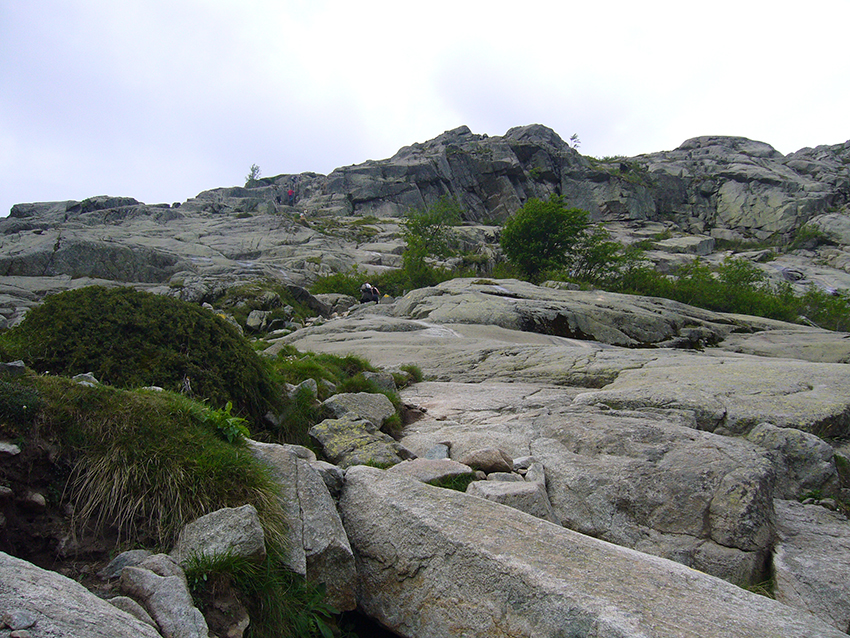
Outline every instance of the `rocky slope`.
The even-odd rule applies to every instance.
[[[262,277],[300,284],[355,265],[376,269],[399,266],[401,247],[396,220],[409,209],[431,205],[444,195],[457,199],[465,213],[464,244],[469,251],[489,244],[485,254],[496,255],[497,225],[530,198],[561,194],[569,204],[588,210],[595,221],[604,221],[621,240],[655,239],[653,256],[660,266],[699,254],[709,258],[718,251],[717,242],[772,241],[782,246],[805,224],[828,233],[832,242],[773,258],[758,250],[751,254],[770,274],[802,283],[817,283],[826,288],[850,288],[850,216],[850,143],[802,150],[785,157],[766,144],[741,138],[705,137],[690,139],[675,150],[628,158],[594,158],[581,155],[547,127],[535,125],[512,129],[499,138],[473,134],[463,126],[427,142],[406,147],[389,159],[339,168],[327,176],[310,173],[263,178],[246,187],[216,188],[180,204],[147,205],[128,197],[95,197],[82,201],[18,204],[0,224],[0,313],[11,322],[44,294],[98,280],[123,282],[200,301],[235,281]],[[285,194],[291,186],[297,194],[292,206]]]
[[[664,300],[560,289],[484,277],[445,282],[384,304],[356,306],[321,325],[300,329],[272,344],[270,354],[287,345],[318,352],[356,353],[385,368],[416,363],[429,380],[402,391],[402,397],[421,416],[394,441],[379,433],[369,414],[341,412],[312,433],[335,467],[313,460],[307,452],[255,449],[297,484],[310,474],[311,496],[297,496],[295,483],[285,489],[301,514],[320,501],[331,523],[299,518],[294,566],[309,577],[312,564],[346,576],[338,594],[402,636],[560,635],[637,636],[839,636],[850,630],[848,552],[850,548],[848,446],[850,435],[849,335],[762,319],[709,312]],[[263,277],[297,285],[356,264],[376,270],[399,265],[398,214],[450,194],[463,203],[468,223],[461,230],[469,246],[487,246],[495,260],[496,223],[530,198],[559,193],[607,223],[623,240],[652,239],[657,267],[698,254],[717,259],[717,241],[790,237],[805,223],[830,232],[832,243],[772,256],[761,250],[744,253],[778,276],[850,290],[849,143],[782,156],[766,144],[738,138],[697,138],[668,153],[600,160],[581,156],[547,128],[531,125],[489,139],[462,128],[401,150],[391,159],[338,169],[328,176],[310,174],[263,179],[249,188],[215,189],[179,205],[149,206],[124,197],[17,206],[0,224],[0,311],[10,324],[48,292],[97,282],[124,283],[201,302],[232,284]],[[478,473],[466,495],[422,484],[425,459],[450,472]],[[387,472],[355,465],[381,445],[395,466]],[[767,581],[776,601],[748,592]],[[282,197],[291,184],[298,194],[293,206]],[[318,533],[320,526],[334,529],[332,544]],[[482,462],[482,450],[499,459],[493,467]],[[350,446],[352,438],[365,442],[368,452]]]

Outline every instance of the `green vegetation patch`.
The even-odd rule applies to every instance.
[[[215,424],[217,416],[202,404],[177,394],[153,390],[125,391],[101,385],[92,388],[63,377],[30,376],[24,382],[41,396],[43,404],[28,440],[33,446],[42,440],[52,441],[71,470],[64,495],[74,506],[74,526],[82,531],[92,523],[95,529],[114,528],[122,541],[171,548],[180,529],[188,522],[217,509],[251,503],[257,508],[269,536],[283,543],[285,525],[275,486],[264,467],[249,454],[240,435],[230,443]]]
[[[275,402],[276,391],[264,363],[237,330],[220,317],[194,304],[125,287],[109,289],[93,286],[52,295],[29,312],[21,324],[0,336],[0,354],[11,359],[22,359],[36,371],[69,376],[91,372],[99,381],[121,388],[156,386],[175,391],[183,388],[187,380],[193,394],[221,407],[231,400],[237,411],[257,423]]]
[[[429,484],[434,486],[458,491],[465,492],[470,483],[475,480],[474,474],[469,473],[467,474],[463,474],[447,476],[429,481]]]

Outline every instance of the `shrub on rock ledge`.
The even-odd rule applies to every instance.
[[[110,289],[92,286],[51,296],[29,312],[21,324],[0,337],[0,350],[4,355],[22,359],[36,371],[70,376],[91,371],[101,382],[118,387],[160,386],[168,390],[181,391],[187,378],[193,395],[210,401],[213,406],[222,407],[231,399],[238,412],[257,422],[268,409],[275,397],[274,385],[263,362],[246,341],[222,318],[198,306],[172,298],[139,291],[126,287]]]

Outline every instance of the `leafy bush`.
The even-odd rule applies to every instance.
[[[402,269],[406,280],[406,287],[410,289],[431,286],[451,278],[452,274],[448,270],[435,268],[426,261],[430,258],[447,258],[457,251],[457,242],[451,227],[461,224],[461,208],[456,200],[444,197],[433,205],[424,209],[416,209],[408,212],[403,222],[403,236],[407,245],[402,255],[403,261]]]
[[[0,336],[5,354],[25,360],[30,367],[38,371],[70,376],[91,371],[101,382],[124,388],[157,385],[169,390],[180,390],[186,377],[195,395],[208,400],[215,406],[223,406],[230,400],[240,413],[257,422],[276,401],[275,387],[262,360],[236,330],[223,319],[198,306],[175,299],[125,288],[107,288],[92,286],[51,296],[29,312],[21,324]]]
[[[218,435],[229,443],[240,440],[249,435],[249,431],[246,425],[246,420],[231,414],[232,402],[228,401],[226,405],[223,409],[211,410],[204,416],[203,421],[214,429]]]
[[[553,196],[547,201],[531,199],[511,217],[504,224],[501,235],[501,246],[508,260],[514,265],[531,281],[538,282],[542,273],[548,270],[560,270],[569,265],[569,252],[581,239],[589,227],[589,216],[587,212],[577,208],[568,208],[561,197]]]
[[[403,235],[409,247],[423,246],[429,255],[444,257],[450,256],[456,250],[456,242],[450,227],[460,225],[462,220],[460,204],[455,200],[444,196],[434,204],[423,209],[415,209],[408,212],[403,221]]]
[[[850,331],[850,294],[844,291],[831,294],[812,286],[799,298],[799,315],[809,322],[822,328],[839,331]]]
[[[368,275],[365,271],[361,271],[354,265],[350,270],[321,277],[313,283],[309,290],[313,295],[318,294],[335,293],[348,295],[356,298],[360,297],[360,286],[367,281]]]

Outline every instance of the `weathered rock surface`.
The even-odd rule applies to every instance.
[[[675,411],[639,412],[574,405],[570,396],[549,385],[485,383],[465,385],[433,382],[419,384],[403,392],[404,400],[427,408],[427,416],[406,428],[401,442],[415,453],[439,440],[451,441],[452,458],[462,459],[488,441],[515,456],[531,454],[545,467],[546,491],[557,521],[566,527],[628,547],[672,559],[741,584],[759,582],[765,578],[766,561],[774,538],[773,499],[774,466],[767,451],[745,442],[688,427],[688,416]],[[470,491],[519,489],[472,484]]]
[[[534,482],[488,480],[471,482],[466,491],[467,494],[503,504],[531,515],[556,524],[561,524],[554,512],[544,487]]]
[[[120,578],[121,590],[142,603],[145,608],[156,622],[164,638],[207,638],[209,630],[203,615],[194,605],[185,576],[175,561],[163,555],[154,555],[136,566],[128,566],[123,569]]]
[[[333,395],[323,402],[323,406],[336,418],[340,418],[346,415],[367,420],[379,428],[387,418],[395,414],[395,409],[390,400],[383,394],[375,393],[360,392],[356,393],[339,393]]]
[[[325,455],[330,461],[342,467],[361,464],[374,464],[386,467],[412,457],[410,452],[388,435],[381,431],[370,421],[347,414],[337,419],[327,419],[309,429],[310,436],[321,445]]]
[[[806,149],[784,157],[765,143],[734,137],[704,137],[688,140],[677,149],[630,158],[597,159],[580,155],[549,128],[535,125],[513,128],[503,136],[476,135],[463,126],[432,139],[403,148],[391,158],[340,168],[326,176],[308,173],[259,179],[249,188],[237,187],[208,190],[178,205],[148,205],[126,197],[94,197],[86,200],[16,205],[0,224],[0,300],[4,317],[13,322],[47,291],[77,287],[86,281],[123,282],[201,302],[234,283],[261,278],[302,286],[320,276],[359,265],[373,272],[400,266],[401,243],[395,219],[409,210],[430,205],[447,196],[457,199],[470,226],[459,233],[465,249],[497,254],[497,229],[485,223],[501,222],[531,198],[562,194],[567,204],[589,210],[593,219],[617,225],[624,239],[651,239],[662,230],[675,235],[659,241],[652,258],[663,264],[674,250],[680,256],[709,255],[713,239],[787,237],[808,222],[831,235],[834,245],[815,246],[797,265],[803,280],[831,288],[850,288],[850,224],[847,213],[850,196],[850,143]],[[283,200],[290,186],[299,193],[294,207]],[[777,271],[793,263],[784,256],[771,261]],[[320,313],[327,316],[333,307],[321,302]]]
[[[31,631],[33,636],[72,636],[80,638],[162,638],[157,630],[124,611],[99,598],[77,582],[53,572],[41,569],[25,561],[0,552],[0,608],[4,617],[29,619],[23,623],[16,623],[14,629]]]
[[[360,466],[349,469],[340,505],[345,526],[357,559],[360,582],[360,602],[365,611],[402,636],[456,637],[535,636],[592,635],[601,638],[674,637],[782,636],[837,637],[845,634],[807,614],[674,563],[599,541],[492,502],[429,486],[382,470]]]
[[[441,459],[416,458],[395,465],[387,469],[391,472],[402,474],[411,478],[427,483],[453,478],[474,477],[474,472],[469,466],[447,458]]]
[[[829,444],[815,435],[792,428],[780,428],[768,423],[761,423],[747,434],[747,439],[774,453],[773,458],[777,479],[775,493],[777,498],[786,499],[800,499],[810,492],[834,495],[840,488],[840,482],[834,461],[835,451]]]
[[[777,500],[775,504],[778,536],[773,563],[777,600],[809,612],[844,632],[850,632],[850,562],[846,559],[850,553],[850,522],[842,515],[816,505],[804,505],[794,501]]]

